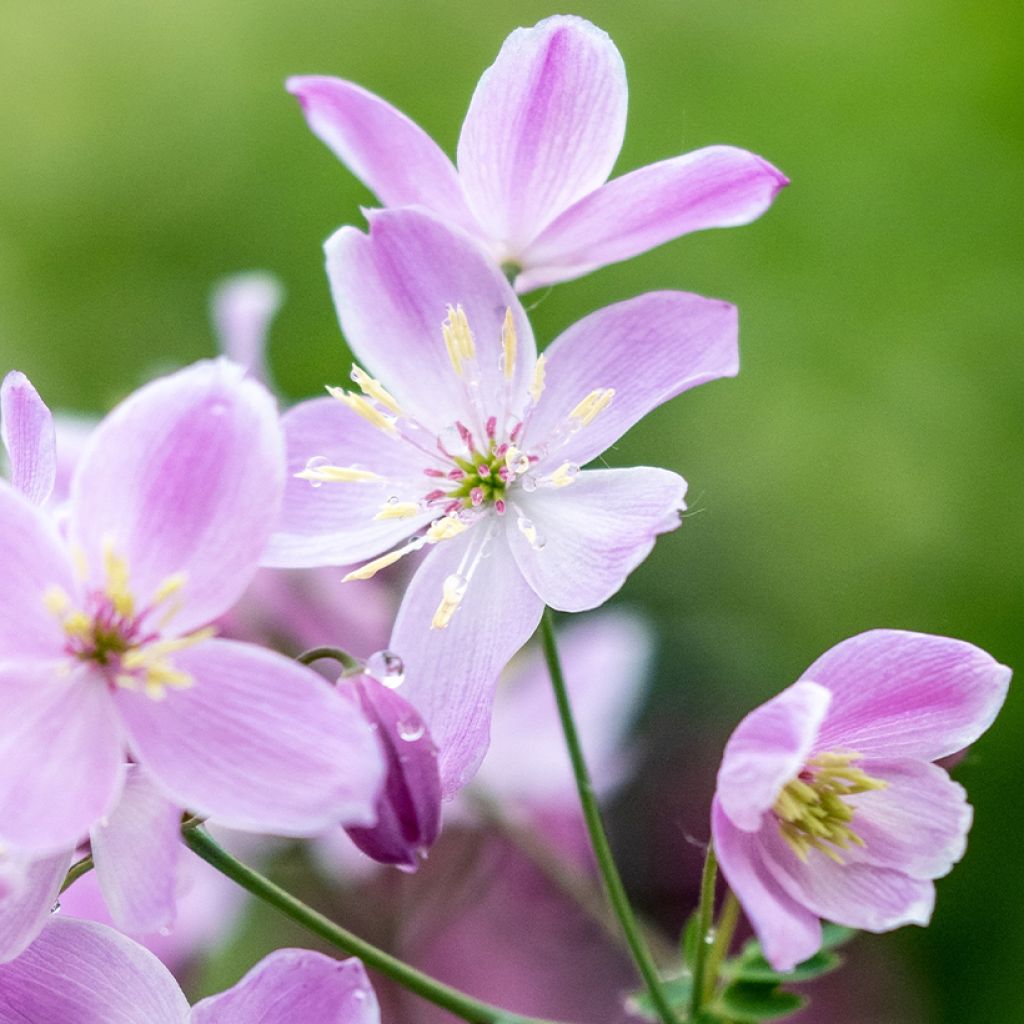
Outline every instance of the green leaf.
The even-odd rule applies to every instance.
[[[723,1014],[732,1020],[745,1024],[780,1019],[794,1013],[806,1005],[807,1000],[800,995],[782,990],[773,983],[737,982],[729,985],[719,997],[719,1005]]]
[[[737,981],[781,984],[807,981],[828,973],[839,967],[843,961],[842,957],[835,953],[823,950],[797,966],[792,971],[784,973],[776,971],[765,959],[755,941],[746,945],[739,958],[728,962],[723,968],[723,973]]]
[[[692,989],[692,978],[690,974],[686,973],[662,981],[662,987],[670,1004],[675,1008],[688,1006]],[[627,1006],[630,1011],[651,1020],[656,1021],[660,1019],[649,994],[646,989],[642,989],[629,996],[627,1000]]]
[[[857,930],[829,922],[823,922],[822,927],[823,939],[822,950],[833,950],[848,942],[857,935]]]

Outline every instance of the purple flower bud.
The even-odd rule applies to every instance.
[[[441,788],[436,748],[420,714],[393,689],[364,674],[344,684],[351,687],[350,696],[357,700],[367,718],[375,729],[386,764],[386,781],[377,805],[378,821],[374,827],[352,827],[346,831],[358,848],[374,859],[410,871],[416,870],[419,860],[434,843],[440,831],[441,811]]]

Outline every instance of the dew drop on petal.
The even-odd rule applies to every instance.
[[[533,549],[538,550],[542,550],[546,545],[546,539],[539,532],[533,522],[526,517],[520,516],[517,522],[517,527],[530,544]]]
[[[532,492],[537,489],[538,483],[536,476],[532,474],[526,474],[521,480],[521,485],[524,491],[528,492]]]
[[[321,455],[317,455],[310,458],[307,462],[305,468],[308,471],[317,469],[325,465],[329,464],[329,459]],[[311,487],[317,488],[321,487],[323,481],[319,480],[310,480],[309,482]]]
[[[400,656],[389,650],[382,650],[371,655],[366,662],[366,670],[368,674],[386,686],[393,689],[403,685],[405,669],[403,660]]]
[[[61,909],[61,904],[59,899],[55,901],[50,909],[50,914],[57,914]]]
[[[398,734],[401,739],[409,742],[413,742],[422,738],[425,733],[425,726],[422,721],[416,719],[400,720],[397,725],[397,730]]]

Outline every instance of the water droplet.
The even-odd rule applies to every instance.
[[[172,935],[172,929],[168,926],[164,926],[160,928],[159,927],[158,931],[160,935],[166,937]]]
[[[225,415],[228,409],[228,405],[225,401],[217,400],[212,403],[209,407],[209,411],[211,415],[219,417]]]
[[[446,600],[456,603],[460,602],[464,596],[469,582],[465,576],[455,573],[446,577],[443,584],[443,593]]]
[[[353,994],[353,999],[357,1002],[362,1003],[366,1001],[367,997],[366,993],[362,990],[356,990]]]
[[[568,477],[575,477],[580,471],[579,465],[572,463],[566,463],[563,470]]]
[[[366,670],[368,674],[389,688],[398,688],[404,682],[404,662],[400,656],[389,650],[382,650],[371,655],[366,662]]]
[[[422,738],[425,733],[425,725],[420,719],[409,719],[400,721],[397,726],[398,735],[401,739],[409,742],[413,742]]]
[[[445,449],[449,451],[456,451],[462,447],[462,438],[460,432],[455,424],[450,424],[441,430],[438,439]]]
[[[321,455],[317,455],[310,458],[307,462],[305,468],[308,471],[317,469],[328,464],[330,460],[326,457]],[[309,480],[310,486],[317,488],[322,486],[323,481],[319,480]]]
[[[532,474],[526,474],[521,481],[521,485],[524,491],[528,492],[532,492],[537,489],[538,483],[536,476]]]
[[[390,495],[386,500],[387,504],[391,506],[395,506],[399,503],[400,499],[397,495]]]
[[[542,534],[540,534],[533,521],[521,515],[517,521],[518,528],[530,544],[535,550],[542,550],[546,545],[546,540]]]
[[[61,909],[61,905],[60,900],[56,900],[53,904],[50,910],[50,914],[57,914]]]

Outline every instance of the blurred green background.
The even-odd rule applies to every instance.
[[[687,748],[721,744],[744,711],[792,681],[823,649],[877,624],[943,633],[973,641],[1013,667],[1024,664],[1021,440],[1024,436],[1022,7],[1013,0],[862,0],[858,3],[633,0],[630,4],[579,0],[572,9],[608,29],[627,61],[631,115],[618,172],[712,142],[734,143],[766,155],[794,181],[767,216],[749,228],[699,234],[554,290],[533,309],[536,334],[545,342],[588,310],[654,288],[682,288],[729,299],[741,306],[743,370],[738,380],[701,388],[655,413],[620,444],[610,462],[666,464],[689,479],[691,514],[626,586],[622,599],[654,616],[663,642],[655,699],[647,713],[647,772],[678,795],[706,802],[714,754],[688,763]],[[54,407],[100,411],[152,373],[211,353],[206,297],[214,280],[241,269],[266,268],[281,276],[289,297],[275,328],[271,358],[278,382],[294,398],[344,377],[347,366],[322,272],[320,242],[372,199],[311,134],[281,83],[289,73],[332,73],[357,80],[413,116],[451,152],[476,79],[511,29],[557,11],[547,3],[201,0],[140,4],[133,0],[6,0],[0,10],[0,369],[22,368]],[[932,929],[875,940],[919,977],[923,1019],[951,1024],[1018,1019],[1024,940],[1024,820],[1016,803],[1024,787],[1024,702],[1012,695],[1003,717],[958,770],[977,810],[966,863],[940,886]],[[618,814],[618,838],[637,886],[644,887],[642,820]]]

